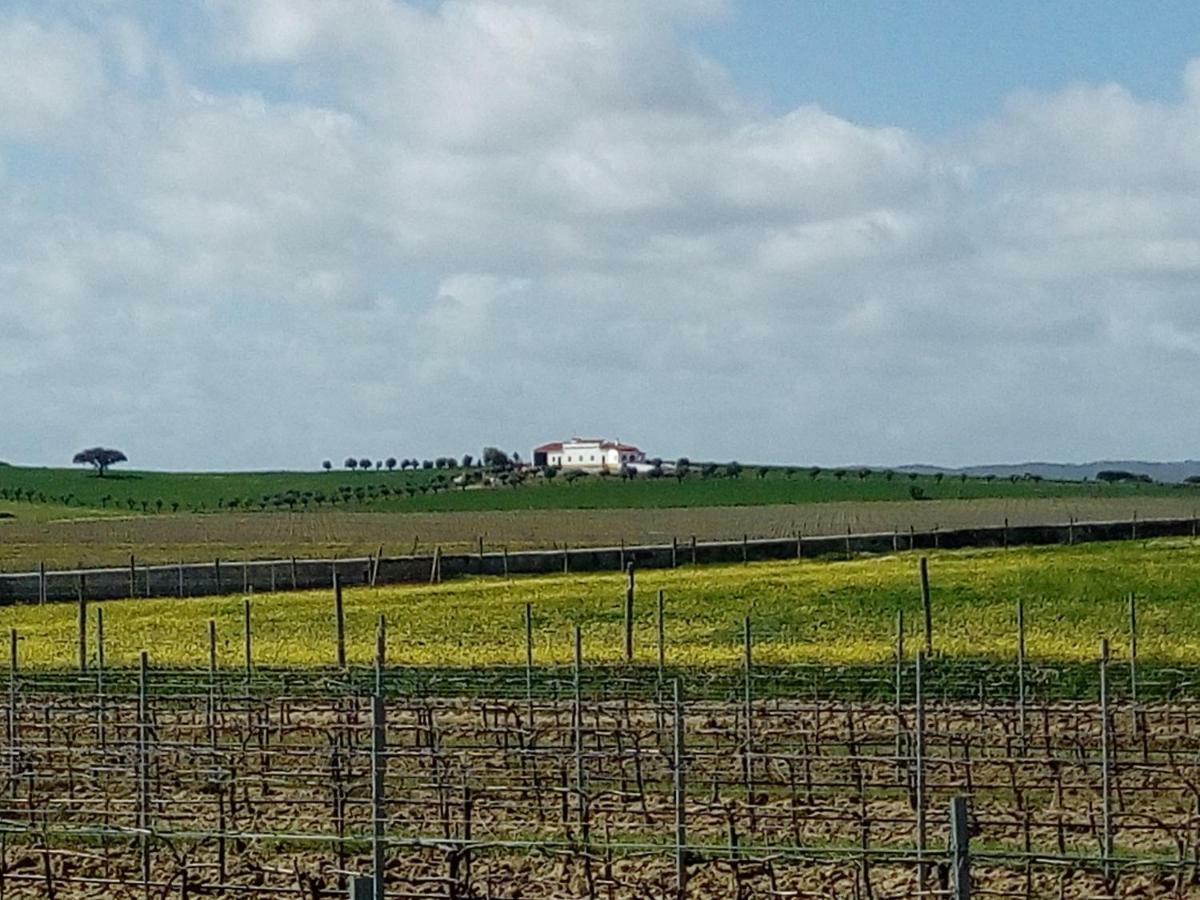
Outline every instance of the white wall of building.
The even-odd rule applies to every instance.
[[[598,471],[603,470],[618,471],[622,465],[643,461],[644,454],[635,448],[625,447],[606,441],[573,441],[564,443],[561,451],[550,451],[547,455],[547,465],[568,469],[577,469]]]

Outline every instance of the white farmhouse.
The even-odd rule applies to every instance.
[[[644,463],[646,455],[637,446],[601,439],[588,439],[575,437],[569,441],[548,443],[533,449],[533,464],[537,466],[548,466],[565,469],[577,469],[593,472],[607,471],[618,472],[623,466]]]

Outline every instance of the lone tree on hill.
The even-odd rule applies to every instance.
[[[126,455],[119,450],[100,447],[96,447],[81,451],[74,456],[73,463],[90,465],[97,470],[97,477],[103,477],[110,466],[114,464],[127,461]]]

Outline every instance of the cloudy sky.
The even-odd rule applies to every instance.
[[[141,466],[171,468],[315,467],[323,457],[463,454],[489,442],[524,452],[541,441],[587,432],[634,441],[656,454],[816,464],[1200,457],[1200,16],[1194,3],[1011,2],[1003,4],[680,0],[210,0],[206,3],[6,1],[0,4],[0,460],[63,465],[83,445],[117,445]]]

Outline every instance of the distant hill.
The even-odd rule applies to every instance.
[[[911,472],[930,475],[940,472],[957,475],[963,473],[973,477],[985,477],[991,475],[1001,478],[1029,473],[1048,480],[1061,481],[1073,481],[1094,480],[1099,472],[1107,470],[1127,471],[1137,475],[1145,475],[1160,483],[1181,483],[1187,478],[1200,475],[1200,461],[1194,460],[1155,462],[1132,460],[1111,460],[1075,464],[1036,462],[972,466],[960,468],[946,468],[924,465],[913,465],[898,467],[898,471]]]

